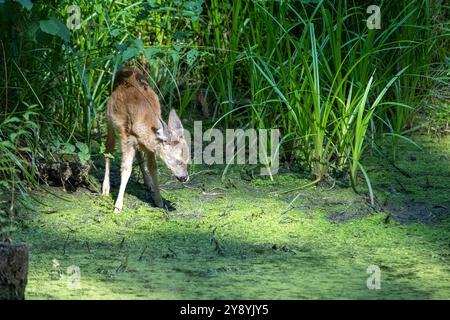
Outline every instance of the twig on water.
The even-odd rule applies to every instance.
[[[146,245],[142,251],[138,259],[138,261],[141,261],[146,250],[148,246]]]
[[[67,254],[66,253],[66,245],[69,239],[70,235],[71,234],[68,234],[63,246],[63,255]]]
[[[315,180],[302,186],[287,190],[283,191],[276,191],[271,193],[274,195],[279,195],[288,193],[299,190],[303,189],[312,185],[314,185],[318,183],[321,179],[319,178]]]
[[[314,185],[320,181],[320,178],[317,179],[309,183],[302,186],[279,193],[279,194],[283,194],[298,190],[300,190],[308,187]],[[292,209],[292,205],[298,198],[301,194],[301,192],[298,192],[297,194],[288,205],[280,214],[284,214],[290,210]]]

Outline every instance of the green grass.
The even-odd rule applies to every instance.
[[[294,193],[275,194],[309,182],[297,173],[285,172],[274,176],[274,180],[266,179],[243,180],[239,167],[233,167],[226,181],[221,181],[220,168],[212,168],[218,172],[200,173],[205,168],[193,167],[190,188],[183,187],[171,178],[167,170],[162,169],[163,196],[175,204],[178,210],[167,213],[148,204],[148,194],[142,185],[131,181],[125,199],[125,210],[118,216],[111,212],[113,198],[82,191],[68,195],[55,190],[67,202],[38,191],[39,199],[48,206],[37,205],[35,213],[25,215],[15,239],[26,241],[30,249],[30,264],[29,281],[26,293],[29,299],[327,299],[450,299],[448,288],[450,274],[448,250],[450,223],[448,213],[440,223],[422,224],[412,219],[404,225],[395,221],[396,214],[392,211],[390,221],[385,221],[389,210],[374,211],[364,197],[356,195],[347,183],[339,180],[333,189],[312,187],[303,189],[290,210],[286,210],[293,197]],[[365,160],[365,165],[379,183],[374,185],[379,202],[392,201],[405,205],[413,198],[434,205],[444,204],[449,199],[434,190],[448,189],[449,165],[439,156],[450,153],[449,138],[438,141],[425,137],[416,137],[424,147],[421,153],[406,143],[400,145],[402,151],[399,166],[414,177],[410,182],[376,155]],[[64,274],[70,264],[81,268],[81,290],[68,290],[67,277],[59,278],[55,271]],[[381,269],[381,290],[368,290],[366,286],[368,265],[378,265]],[[428,189],[422,185],[425,174],[432,178],[434,189]],[[392,186],[399,189],[398,178],[409,192],[391,191]],[[61,263],[57,271],[52,266],[53,258]],[[409,160],[412,153],[417,157],[416,161]]]

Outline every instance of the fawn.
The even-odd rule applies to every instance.
[[[106,145],[106,153],[113,153],[115,143],[115,130],[119,131],[121,138],[121,149],[122,153],[121,166],[121,180],[119,192],[114,207],[114,212],[120,212],[123,206],[123,200],[126,186],[132,171],[133,160],[136,154],[144,179],[144,183],[151,193],[156,206],[166,208],[160,194],[156,160],[155,155],[159,156],[180,182],[187,182],[189,178],[187,170],[187,164],[190,158],[188,145],[184,137],[183,126],[175,110],[171,109],[167,125],[162,119],[159,100],[157,95],[151,88],[138,68],[124,67],[115,74],[114,86],[107,105],[108,131]],[[103,195],[108,195],[110,190],[110,157],[105,158],[105,174],[102,189]],[[147,160],[149,175],[145,163],[144,154],[148,155]]]

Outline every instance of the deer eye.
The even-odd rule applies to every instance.
[[[178,160],[176,160],[176,164],[177,166],[181,166],[183,164],[182,161]]]

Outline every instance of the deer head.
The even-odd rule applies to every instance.
[[[160,122],[160,127],[155,132],[157,143],[159,144],[158,153],[159,156],[177,179],[181,182],[187,182],[189,178],[187,170],[187,164],[190,159],[190,151],[184,136],[184,130],[180,119],[173,108],[170,112],[167,126],[161,119]]]

